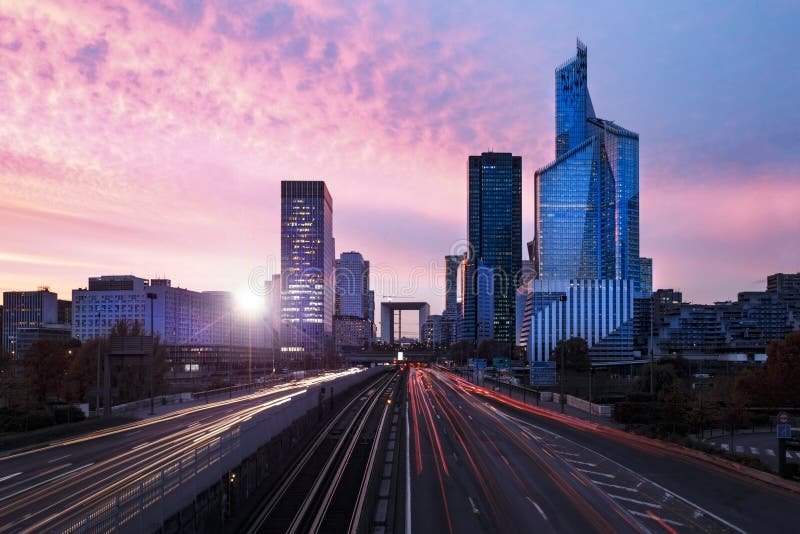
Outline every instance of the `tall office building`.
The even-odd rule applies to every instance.
[[[535,172],[535,234],[533,248],[535,268],[539,278],[574,279],[631,279],[639,291],[639,175],[638,134],[619,126],[612,121],[596,118],[587,83],[587,48],[579,40],[576,55],[555,70],[556,104],[556,159]]]
[[[336,314],[367,319],[369,311],[369,261],[364,260],[363,256],[358,252],[351,251],[342,253],[339,259],[335,261],[336,283]]]
[[[653,288],[653,262],[652,258],[640,257],[639,262],[640,279],[639,290],[641,297],[648,297],[652,294]]]
[[[363,347],[373,340],[372,334],[373,330],[372,318],[374,318],[374,294],[369,288],[369,264],[360,253],[352,251],[342,253],[335,263],[336,278],[335,282],[336,290],[334,322],[334,330],[336,341],[336,350],[339,351],[346,347]]]
[[[37,328],[43,325],[57,323],[58,313],[57,294],[44,288],[34,291],[12,291],[3,293],[2,324],[2,349],[16,358],[25,356],[17,347],[19,330],[23,328]]]
[[[457,294],[457,284],[459,268],[463,259],[463,255],[447,255],[445,258],[445,312],[452,313],[456,313],[458,309]]]
[[[521,193],[522,159],[509,153],[486,152],[478,156],[470,156],[468,160],[468,234],[470,249],[463,285],[464,300],[463,305],[462,339],[477,341],[484,336],[479,335],[479,318],[485,316],[485,310],[481,310],[478,295],[478,262],[483,262],[483,268],[491,273],[492,319],[491,329],[493,338],[514,343],[516,335],[516,290],[521,268]]]
[[[333,319],[335,299],[334,262],[335,256],[332,229],[333,210],[331,196],[324,181],[282,181],[281,186],[281,351],[284,358],[296,361],[307,359],[317,361],[333,352]]]
[[[639,247],[639,175],[638,134],[596,116],[588,87],[587,47],[578,40],[576,55],[555,69],[556,125],[556,159],[535,172],[535,231],[531,249],[534,271],[540,283],[529,284],[526,300],[525,324],[519,336],[527,342],[529,357],[546,359],[557,341],[576,334],[587,339],[592,354],[598,357],[629,357],[633,355],[633,299],[641,286]],[[573,292],[568,288],[582,288],[575,296],[591,328],[573,328],[578,322],[565,320],[572,309],[571,305],[550,304],[548,287],[559,287],[558,294],[569,299]],[[598,305],[582,305],[588,293],[601,300]],[[623,281],[613,285],[608,281]]]

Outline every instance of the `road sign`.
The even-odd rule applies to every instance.
[[[509,369],[509,359],[507,358],[493,358],[493,367],[498,370],[505,370]]]
[[[789,416],[787,412],[780,412],[778,415],[778,423],[783,424],[788,424],[789,422]]]
[[[780,439],[788,439],[792,437],[791,424],[781,423],[776,425],[777,433],[777,437]]]
[[[487,368],[487,363],[486,359],[475,359],[475,368],[477,371],[481,371]]]
[[[531,385],[538,386],[552,386],[556,384],[556,362],[531,362],[530,371]]]

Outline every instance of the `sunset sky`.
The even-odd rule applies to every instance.
[[[735,299],[738,291],[763,289],[769,272],[800,272],[800,75],[796,31],[798,2],[557,2],[357,2],[298,2],[171,0],[92,2],[0,0],[0,290],[25,290],[46,284],[66,298],[90,276],[117,274],[171,278],[174,285],[200,290],[240,290],[252,279],[279,270],[280,179],[325,179],[333,197],[336,252],[358,250],[371,261],[377,296],[400,293],[431,301],[433,314],[442,311],[443,255],[462,247],[466,232],[467,156],[491,149],[523,156],[523,242],[533,237],[533,172],[554,158],[554,68],[574,54],[576,35],[588,45],[589,86],[597,115],[640,133],[641,253],[654,258],[655,286],[679,288],[693,302]]]

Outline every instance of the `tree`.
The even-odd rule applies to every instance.
[[[550,361],[556,361],[560,367],[563,358],[564,365],[567,370],[580,371],[586,371],[590,368],[591,362],[589,356],[589,351],[588,344],[585,339],[576,337],[558,341],[550,356]]]
[[[97,386],[97,363],[98,345],[101,341],[93,339],[88,341],[79,347],[73,350],[73,355],[69,363],[64,382],[64,393],[65,399],[69,402],[76,402],[91,401],[95,399],[89,399],[87,394],[89,389]]]
[[[57,397],[61,390],[65,372],[67,368],[67,359],[66,350],[61,344],[48,340],[37,340],[31,346],[25,355],[23,360],[24,372],[24,383],[32,402],[37,405],[46,405],[48,398]]]
[[[663,398],[664,393],[675,384],[677,380],[677,376],[672,365],[653,364],[653,393],[655,398]],[[643,365],[641,375],[637,378],[632,387],[632,391],[639,393],[650,393],[650,363]]]
[[[800,406],[800,332],[792,332],[782,340],[772,341],[767,348],[766,377],[766,386],[771,395],[772,404],[776,406]]]
[[[474,347],[471,341],[463,340],[450,345],[448,349],[448,355],[456,364],[463,365],[466,363],[469,358],[473,357]]]
[[[142,355],[140,362],[128,360],[111,362],[111,374],[112,382],[118,392],[116,399],[120,402],[126,402],[143,399],[150,396],[150,355]],[[168,355],[168,348],[161,344],[159,337],[155,335],[153,348],[155,359],[153,394],[157,395],[164,390],[164,375],[166,371],[166,362]],[[130,324],[125,321],[119,321],[111,330],[109,339],[116,337],[141,336],[146,335],[143,326],[138,321]]]
[[[684,433],[686,424],[688,420],[688,398],[677,381],[664,390],[663,400],[664,404],[663,419],[665,426],[669,427],[672,433]]]
[[[491,358],[502,358],[500,357],[510,358],[511,354],[511,346],[508,342],[500,340],[490,339],[480,341],[477,351],[478,357],[488,359],[491,364]]]

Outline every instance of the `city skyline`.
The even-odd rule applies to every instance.
[[[91,276],[128,273],[148,278],[169,277],[197,290],[240,290],[272,254],[273,273],[279,272],[279,181],[313,176],[326,181],[338,204],[334,232],[342,250],[358,250],[371,259],[373,276],[392,268],[402,283],[412,279],[413,269],[439,265],[439,290],[425,279],[413,296],[438,308],[443,304],[444,256],[465,239],[463,157],[490,148],[523,156],[522,242],[533,237],[533,172],[539,163],[552,160],[553,66],[564,61],[577,33],[592,48],[592,96],[603,103],[603,114],[635,128],[643,138],[641,158],[641,255],[654,258],[653,286],[681,288],[687,300],[699,302],[734,299],[737,292],[762,287],[769,272],[797,272],[800,252],[790,245],[800,232],[793,200],[800,196],[793,99],[799,86],[785,62],[792,9],[738,10],[720,4],[701,12],[682,6],[631,10],[614,36],[603,29],[619,21],[599,8],[552,8],[495,14],[497,23],[513,21],[504,37],[469,23],[483,8],[414,10],[413,5],[387,8],[253,6],[233,13],[211,3],[181,10],[155,3],[119,10],[76,5],[67,16],[51,4],[1,6],[0,14],[8,17],[0,51],[8,75],[1,81],[0,175],[5,193],[0,208],[6,228],[0,249],[0,290],[32,290],[45,284],[65,296]],[[501,111],[485,105],[499,97],[508,101]],[[691,84],[667,83],[679,71]],[[654,19],[647,36],[637,26]],[[387,289],[374,285],[378,302]],[[704,33],[713,17],[716,29]]]

